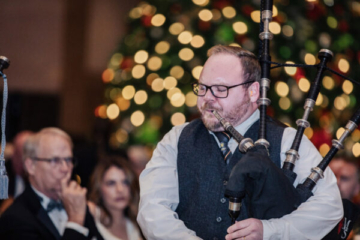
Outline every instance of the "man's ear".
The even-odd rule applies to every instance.
[[[253,83],[249,86],[248,91],[249,97],[251,102],[256,102],[258,99],[260,95],[260,86],[258,82],[255,82]]]
[[[26,158],[24,162],[24,166],[26,171],[30,176],[33,175],[34,175],[35,171],[35,162],[29,158]]]

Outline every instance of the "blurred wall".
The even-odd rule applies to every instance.
[[[37,122],[43,120],[35,118],[42,112],[56,116],[57,121],[48,124],[57,125],[67,131],[74,136],[89,136],[93,130],[94,118],[94,108],[102,103],[104,91],[101,76],[113,51],[126,33],[126,20],[130,9],[136,5],[139,1],[111,0],[33,0],[29,1],[17,0],[0,0],[0,54],[9,58],[11,62],[10,68],[4,71],[8,77],[9,93],[18,96],[22,96],[22,105],[17,111],[23,122]],[[57,102],[51,107],[47,98]],[[45,102],[47,109],[40,110]],[[35,96],[38,101],[31,102]],[[26,123],[22,127],[29,127]],[[48,125],[45,121],[42,125]]]

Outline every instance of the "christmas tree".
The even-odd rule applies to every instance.
[[[174,0],[166,1],[155,0],[140,3],[129,12],[128,33],[121,42],[109,61],[108,68],[103,72],[102,79],[106,87],[104,104],[96,108],[95,113],[97,117],[106,118],[112,122],[113,132],[109,140],[110,145],[115,148],[125,147],[132,144],[143,144],[154,146],[171,127],[198,117],[196,106],[196,97],[192,91],[190,83],[198,80],[208,49],[217,44],[238,45],[259,55],[260,1],[202,0]],[[337,2],[333,0],[315,1],[299,1],[279,0],[274,2],[273,15],[270,30],[274,35],[271,45],[271,53],[272,61],[283,63],[317,64],[318,60],[317,55],[320,49],[330,49],[335,56],[327,66],[355,80],[360,74],[360,54],[359,29],[357,25],[360,21],[360,3],[356,1],[347,1]],[[359,104],[356,97],[360,92],[358,86],[327,71],[323,79],[321,93],[316,102],[316,106],[308,119],[311,125],[305,132],[324,156],[331,146],[331,139],[341,134],[346,123]],[[310,86],[316,74],[316,69],[312,68],[306,69],[293,67],[275,68],[271,73],[271,88],[268,93],[272,103],[268,110],[269,115],[274,116],[289,125],[296,127],[295,120],[302,118],[304,101]],[[345,148],[356,156],[360,156],[360,131],[356,130],[345,142]]]

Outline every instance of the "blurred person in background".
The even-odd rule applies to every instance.
[[[137,176],[137,178],[139,177],[141,172],[145,169],[146,164],[147,164],[151,157],[151,151],[148,147],[139,145],[133,145],[135,146],[130,146],[127,151],[128,158],[130,159],[131,164],[132,168],[135,172]]]
[[[13,142],[13,153],[11,157],[6,162],[6,168],[9,179],[9,188],[8,192],[9,198],[0,201],[0,214],[6,210],[13,202],[15,198],[21,194],[24,191],[27,180],[25,174],[23,163],[23,147],[26,140],[29,136],[33,135],[33,132],[25,130],[20,132],[14,137]]]
[[[97,228],[104,239],[109,240],[137,240],[142,239],[139,229],[136,222],[136,218],[139,198],[139,190],[138,181],[135,174],[126,160],[122,158],[113,156],[109,156],[100,160],[93,173],[90,182],[91,189],[88,203],[90,210],[94,217]]]
[[[70,181],[71,174],[74,166],[74,160],[72,152],[72,141],[69,135],[63,131],[57,128],[44,128],[39,132],[29,137],[26,141],[24,147],[24,164],[28,177],[29,182],[24,191],[4,213],[0,218],[0,233],[1,239],[20,240],[57,240],[62,239],[71,240],[102,239],[96,228],[95,223],[86,205],[86,189],[83,188],[74,181]]]
[[[337,183],[340,191],[341,197],[349,200],[354,202],[354,198],[359,194],[360,190],[360,173],[358,160],[344,155],[339,155],[331,161],[329,165],[335,175],[337,179]],[[354,203],[358,205],[355,201]]]
[[[344,154],[340,154],[333,158],[329,165],[335,175],[337,179],[337,184],[339,188],[340,192],[342,198],[350,200],[360,208],[359,202],[358,197],[359,199],[360,187],[360,174],[359,163],[358,159],[354,158],[355,157],[350,157]],[[352,231],[347,239],[360,240],[360,218],[355,223]]]

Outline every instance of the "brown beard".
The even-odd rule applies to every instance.
[[[220,106],[220,108],[215,107],[211,104],[207,102],[206,102],[198,109],[200,112],[202,121],[206,127],[208,129],[211,131],[222,131],[224,130],[220,122],[216,120],[217,121],[209,121],[207,118],[206,120],[205,114],[210,114],[206,112],[209,109],[215,110],[218,112],[222,112],[223,110]]]
[[[208,129],[215,132],[220,131],[224,131],[224,129],[220,122],[216,119],[216,121],[212,121],[208,119],[207,120],[205,114],[211,114],[206,111],[210,109],[218,111],[219,114],[227,121],[235,127],[236,126],[243,122],[243,117],[247,112],[251,104],[249,96],[246,93],[245,97],[246,97],[242,103],[238,105],[236,105],[234,109],[229,112],[224,113],[223,108],[214,106],[210,103],[206,102],[199,108],[198,108],[201,114],[201,118],[203,122],[207,129]]]

